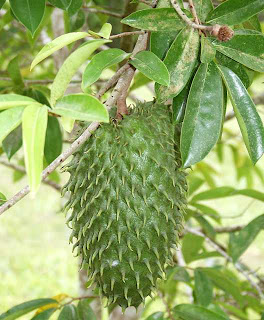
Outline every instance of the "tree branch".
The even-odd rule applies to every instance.
[[[200,21],[197,14],[193,1],[194,0],[188,0],[190,9],[193,16],[196,24],[199,25],[200,25]]]
[[[246,226],[240,225],[236,225],[238,226],[228,227],[221,227],[215,228],[215,231],[218,233],[229,233],[236,232],[241,230]]]

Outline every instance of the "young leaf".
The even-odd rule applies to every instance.
[[[34,59],[31,65],[31,70],[39,63],[52,54],[65,46],[66,46],[72,43],[85,37],[89,36],[89,34],[85,32],[75,32],[71,33],[65,34],[55,39],[51,42],[45,45],[37,55]]]
[[[145,30],[163,32],[165,31],[170,32],[184,28],[186,26],[185,22],[181,19],[173,8],[160,8],[158,9],[148,9],[137,11],[131,14],[122,20],[121,23],[126,24],[132,27]]]
[[[69,117],[63,116],[60,118],[60,122],[63,128],[66,132],[71,133],[74,127],[75,121],[75,120]]]
[[[149,51],[142,51],[138,53],[131,59],[130,63],[147,77],[160,84],[165,86],[169,86],[170,80],[170,76],[167,68],[163,62],[153,53]]]
[[[56,310],[56,308],[51,308],[49,309],[42,311],[44,312],[39,313],[32,318],[31,320],[48,320]]]
[[[214,46],[212,44],[208,39],[208,38],[203,35],[202,34],[201,41],[201,54],[200,59],[202,63],[209,63],[214,60],[216,54],[216,50]]]
[[[49,164],[54,160],[61,154],[62,148],[62,135],[58,119],[54,117],[50,116],[49,115],[46,133],[45,145],[44,152],[45,158],[48,164]]]
[[[196,63],[200,45],[199,36],[198,32],[192,28],[191,29],[187,27],[180,32],[171,46],[164,60],[164,64],[165,64],[169,72],[170,76],[170,83],[169,87],[161,86],[157,86],[157,95],[158,101],[163,102],[178,95],[182,90],[185,86],[190,78]]]
[[[52,85],[51,90],[51,105],[54,106],[57,100],[62,97],[68,86],[73,76],[79,68],[89,57],[92,53],[102,45],[111,41],[107,40],[92,40],[87,42],[82,46],[72,53],[65,61],[56,76]]]
[[[262,121],[257,111],[254,103],[248,93],[242,82],[239,78],[234,72],[227,68],[222,66],[218,66],[221,73],[229,94],[230,99],[232,103],[243,137],[245,143],[251,159],[254,164],[260,159],[264,152],[264,130],[263,126]]]
[[[102,27],[100,31],[97,33],[94,32],[90,30],[88,31],[90,35],[94,36],[96,38],[100,38],[109,39],[110,36],[112,31],[112,25],[109,23],[105,23]]]
[[[87,319],[92,320],[96,320],[96,317],[91,307],[90,306],[91,300],[89,299],[83,299],[85,300],[80,300],[77,306],[77,308],[78,320],[85,320]]]
[[[215,48],[223,54],[244,65],[253,70],[260,72],[264,72],[264,58],[263,54],[264,50],[264,36],[262,33],[251,30],[237,30],[233,38],[229,41],[225,42],[221,42],[217,40],[212,41]]]
[[[9,160],[10,161],[13,155],[21,148],[22,144],[22,126],[20,125],[14,130],[3,140],[2,145],[3,149],[7,156],[7,157]]]
[[[203,307],[189,304],[181,304],[172,309],[175,316],[179,316],[182,320],[226,320],[226,318],[218,314]]]
[[[230,256],[232,257],[234,262],[236,262],[239,258],[246,250],[251,244],[257,236],[260,231],[264,229],[264,215],[261,215],[253,220],[245,227],[240,231],[237,233],[231,233],[230,235],[229,246],[228,248]]]
[[[75,94],[69,95],[64,97],[57,102],[53,111],[55,113],[59,115],[65,116],[77,120],[88,121],[109,122],[109,117],[107,109],[105,107],[99,100],[92,96],[87,94]]]
[[[16,17],[31,33],[32,37],[33,37],[38,27],[39,26],[44,15],[45,9],[45,0],[37,0],[39,1],[31,0],[9,0],[12,11]]]
[[[0,192],[0,206],[4,204],[5,203],[7,199],[6,199],[5,195]],[[1,320],[1,316],[0,314],[0,318]]]
[[[57,303],[56,300],[52,299],[35,299],[37,300],[32,300],[18,305],[8,310],[7,312],[0,315],[0,320],[13,320],[18,318],[34,310],[46,305],[53,303]]]
[[[27,107],[24,111],[22,121],[23,138],[24,152],[26,168],[28,176],[30,189],[33,193],[36,193],[40,185],[42,176],[44,151],[46,131],[47,126],[48,114],[48,108],[45,106],[33,105]]]
[[[4,111],[0,113],[0,145],[4,139],[16,128],[21,124],[23,111],[25,107],[21,106],[23,107],[17,107],[10,109]]]
[[[120,62],[129,57],[130,54],[128,54],[122,50],[121,49],[113,48],[114,49],[105,50],[95,55],[87,66],[83,74],[82,83],[82,90],[84,91],[90,86],[97,81],[100,77],[100,76],[104,69],[111,67],[112,65],[120,63]]]
[[[81,320],[78,317],[77,313],[77,309],[76,309],[75,305],[72,304],[64,306],[58,318],[58,320]],[[88,316],[87,319],[89,319]]]
[[[6,109],[21,106],[26,106],[32,104],[32,103],[34,104],[38,103],[33,99],[25,96],[14,94],[2,94],[4,95],[0,95],[0,111]]]
[[[263,0],[227,0],[221,4],[214,10],[211,12],[207,18],[207,23],[214,24],[221,24],[234,25],[239,24],[245,21],[256,14],[264,10],[264,4]]]
[[[205,21],[208,15],[214,8],[212,1],[213,0],[194,0],[193,2],[196,9],[197,14],[200,20],[203,22]]]
[[[206,307],[212,302],[213,296],[213,288],[212,284],[210,280],[202,270],[198,268],[199,269],[195,269],[194,275],[195,283],[195,288],[194,290],[197,303],[205,307]]]
[[[214,61],[209,64],[201,64],[193,80],[187,102],[186,110],[181,135],[181,153],[184,167],[188,167],[202,160],[212,149],[218,140],[221,132],[222,125],[223,103],[223,91],[222,80]]]

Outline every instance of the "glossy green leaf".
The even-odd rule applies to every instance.
[[[109,117],[107,109],[105,107],[99,100],[92,96],[87,94],[75,94],[71,95],[68,95],[59,100],[56,104],[53,112],[59,115],[69,117],[76,120],[88,121],[109,122]]]
[[[51,308],[49,309],[42,311],[44,312],[39,313],[32,318],[31,320],[48,320],[56,310],[56,308]]]
[[[57,301],[52,299],[35,299],[37,300],[32,300],[18,305],[8,310],[7,312],[0,315],[0,320],[13,320],[18,318],[25,314],[26,314],[34,310],[46,305],[50,304],[57,303]]]
[[[0,110],[21,106],[25,106],[29,105],[33,103],[38,103],[33,99],[25,96],[14,94],[2,94],[4,95],[0,95]]]
[[[163,62],[153,53],[149,51],[142,51],[138,53],[131,59],[130,63],[142,73],[149,78],[158,83],[165,86],[169,86],[170,80],[170,76],[167,68]]]
[[[162,312],[158,312],[154,313],[147,318],[145,319],[148,320],[165,320],[164,313]]]
[[[218,314],[203,307],[189,304],[181,304],[172,309],[175,316],[179,316],[183,320],[225,320],[227,319]]]
[[[189,93],[190,87],[191,86],[187,84],[184,89],[180,92],[180,94],[176,96],[173,100],[173,106],[172,104],[173,114],[173,120],[174,124],[177,124],[182,123],[185,114],[187,101]]]
[[[187,27],[180,32],[171,46],[164,60],[164,64],[165,64],[169,72],[170,76],[170,87],[161,86],[157,86],[157,95],[158,101],[163,102],[178,95],[183,89],[187,83],[190,78],[194,68],[197,62],[197,58],[199,50],[200,44],[198,31]]]
[[[29,182],[30,190],[34,193],[36,193],[40,185],[42,176],[44,151],[46,131],[47,126],[48,114],[48,108],[45,106],[32,105],[27,107],[24,111],[22,121],[23,138],[24,154],[27,173]]]
[[[83,91],[97,81],[100,77],[104,69],[111,67],[111,66],[119,63],[125,59],[128,58],[129,54],[120,49],[114,48],[113,49],[105,50],[95,55],[87,66],[83,74],[82,81],[82,87]]]
[[[167,33],[161,32],[153,32],[151,33],[150,42],[150,50],[155,54],[161,59],[163,60],[172,43],[175,39],[178,33],[179,32],[175,31],[173,32],[165,32]]]
[[[67,10],[67,9],[70,5],[72,1],[73,0],[49,0],[50,3],[56,7],[61,8],[59,9]]]
[[[7,200],[4,194],[0,192],[0,206],[4,204],[6,201]],[[0,320],[2,316],[0,314]],[[2,319],[4,319],[3,317]]]
[[[249,74],[247,72],[246,67],[245,67],[241,64],[230,58],[225,55],[220,53],[221,52],[217,52],[216,55],[216,57],[217,63],[228,68],[238,75],[236,76],[238,76],[241,80],[246,88],[248,88],[251,84],[251,82],[249,78]]]
[[[58,318],[58,320],[81,320],[78,317],[77,310],[75,306],[76,305],[71,304],[69,305],[64,306]],[[89,319],[88,316],[87,319]]]
[[[62,150],[62,143],[63,145],[62,138],[62,134],[59,123],[58,119],[54,117],[50,116],[49,115],[46,133],[45,145],[44,152],[45,158],[48,164],[49,164],[54,160],[61,154]]]
[[[208,38],[203,35],[202,34],[201,41],[201,52],[200,59],[202,63],[209,63],[214,60],[216,54],[216,50],[214,46],[212,44],[208,39]]]
[[[0,113],[0,144],[2,144],[3,140],[16,128],[19,126],[22,120],[22,115],[25,107],[21,106],[22,107],[17,107],[10,109],[4,111]]]
[[[194,290],[197,303],[205,307],[206,307],[212,302],[213,296],[213,287],[211,281],[207,276],[202,270],[198,268],[199,269],[195,269],[194,276],[195,284],[195,288]]]
[[[31,70],[39,63],[52,54],[62,48],[76,41],[86,37],[90,35],[89,34],[85,32],[75,32],[71,33],[65,34],[55,39],[51,42],[45,45],[41,50],[36,56],[33,61],[31,65]]]
[[[140,29],[152,31],[164,32],[165,31],[170,32],[184,28],[186,25],[182,19],[181,19],[173,8],[161,8],[157,9],[148,9],[137,11],[124,18],[121,22],[135,28]]]
[[[214,8],[212,1],[213,0],[193,0],[194,5],[198,16],[202,23],[203,22],[206,20],[206,19],[208,15]]]
[[[63,116],[60,118],[60,122],[63,128],[66,132],[71,133],[74,127],[75,121],[76,120],[66,116]]]
[[[264,152],[264,130],[263,126],[262,121],[257,111],[254,103],[240,79],[234,72],[227,68],[222,66],[218,66],[228,91],[229,96],[233,106],[243,137],[246,146],[251,159],[254,164],[260,159]]]
[[[207,23],[214,24],[220,24],[235,25],[241,23],[245,21],[256,14],[264,10],[264,2],[261,0],[227,0],[221,4],[210,13],[207,18]]]
[[[71,16],[75,15],[78,11],[83,12],[80,9],[81,9],[83,2],[83,0],[71,0],[71,2],[70,4],[67,8],[67,10],[70,16]]]
[[[18,20],[31,32],[31,33],[33,37],[38,27],[39,26],[44,15],[45,9],[45,0],[37,0],[39,1],[31,0],[9,0],[12,11]]]
[[[85,300],[80,300],[77,306],[78,320],[84,320],[88,319],[91,320],[95,320],[97,319],[90,305],[91,301],[91,299],[83,299]]]
[[[72,53],[65,61],[56,76],[52,85],[51,90],[51,105],[54,106],[57,100],[61,98],[66,90],[73,76],[82,64],[89,58],[92,53],[102,45],[111,41],[107,40],[92,40],[87,42],[82,46]]]
[[[194,261],[199,252],[202,248],[204,242],[204,238],[196,235],[190,234],[186,234],[184,237],[182,244],[182,252],[186,263],[191,263],[189,262]]]
[[[2,8],[5,3],[5,0],[0,0],[0,10]]]
[[[23,87],[24,85],[23,80],[21,75],[19,66],[18,61],[18,56],[17,56],[11,60],[8,65],[7,70],[14,84],[17,86]]]
[[[90,35],[94,36],[96,38],[100,38],[109,39],[109,38],[111,34],[112,29],[112,25],[109,23],[105,23],[102,27],[100,31],[98,33],[94,32],[91,30],[88,31]]]
[[[2,145],[3,149],[7,156],[10,161],[11,159],[16,152],[21,148],[22,144],[22,126],[20,125],[14,130],[3,140]]]
[[[234,262],[236,262],[239,258],[247,249],[255,239],[261,230],[262,231],[264,228],[264,215],[261,215],[253,220],[245,227],[240,231],[236,233],[231,233],[230,236],[229,244],[229,248],[228,248],[230,256],[232,257]]]
[[[202,160],[212,149],[218,140],[221,132],[222,124],[223,102],[223,89],[221,76],[214,62],[209,63],[211,64],[201,64],[193,80],[188,99],[181,134],[181,153],[184,167],[188,167]]]
[[[215,48],[223,54],[244,65],[253,70],[260,72],[264,72],[264,57],[263,53],[264,51],[264,34],[256,31],[250,30],[236,30],[233,38],[229,41],[225,42],[221,42],[217,40],[212,41]]]

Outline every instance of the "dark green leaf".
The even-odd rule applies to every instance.
[[[243,23],[244,28],[246,29],[250,29],[255,30],[261,32],[262,32],[261,25],[259,20],[258,15],[256,15],[252,17],[248,20]]]
[[[119,63],[125,59],[128,58],[129,54],[120,49],[114,48],[112,49],[106,50],[99,53],[95,55],[87,66],[83,74],[82,83],[82,87],[83,91],[84,91],[95,82],[100,78],[100,76],[104,69],[111,67],[111,66]]]
[[[165,86],[169,86],[170,80],[170,76],[168,70],[166,66],[153,52],[147,51],[142,51],[138,53],[131,59],[130,63],[142,73],[149,78],[158,83]]]
[[[0,206],[4,204],[6,201],[7,200],[4,194],[0,192]],[[0,320],[2,316],[0,314]],[[2,319],[4,319],[3,317]]]
[[[191,76],[195,66],[197,62],[197,58],[199,50],[200,44],[198,31],[187,27],[180,32],[174,41],[166,55],[164,62],[169,72],[170,76],[170,87],[162,86],[157,86],[156,93],[157,91],[157,97],[160,102],[164,102],[171,98],[175,97],[181,92],[188,82]]]
[[[191,205],[196,208],[202,213],[209,216],[217,222],[219,223],[220,221],[220,214],[214,209],[208,206],[203,205],[198,203],[195,203],[191,201],[190,204]]]
[[[222,316],[227,320],[231,320],[230,319],[226,313],[216,304],[211,304],[206,308]]]
[[[2,8],[5,3],[5,0],[0,0],[0,10]]]
[[[232,103],[243,137],[246,146],[252,161],[255,164],[260,159],[264,152],[264,130],[263,126],[262,121],[256,109],[255,105],[240,79],[234,72],[227,68],[222,66],[218,66],[222,75],[224,81],[228,91],[230,99]]]
[[[45,9],[45,0],[10,0],[10,5],[13,12],[17,19],[31,32],[31,33],[33,37],[38,27],[39,26],[44,15]]]
[[[7,312],[0,315],[0,320],[13,320],[18,318],[19,317],[43,306],[50,304],[57,303],[57,301],[53,299],[35,299],[37,300],[32,300],[18,305],[8,310]]]
[[[176,306],[173,310],[173,314],[174,312],[175,316],[179,316],[184,320],[225,320],[227,319],[218,314],[203,307],[189,304],[183,304]]]
[[[12,157],[21,147],[22,145],[22,126],[20,125],[7,136],[3,141],[2,145],[3,149],[7,156],[10,161]]]
[[[202,270],[198,268],[199,269],[195,269],[194,275],[195,283],[195,288],[194,290],[197,303],[205,307],[206,307],[212,302],[213,296],[213,287],[211,281],[207,276]]]
[[[264,2],[261,0],[227,0],[221,4],[214,10],[211,12],[207,18],[207,23],[214,24],[220,24],[235,25],[243,22],[247,20],[251,17],[260,12],[264,9]]]
[[[74,32],[81,28],[84,25],[85,21],[85,15],[83,11],[84,10],[79,10],[79,11],[74,14],[75,15],[70,16],[69,21],[70,26],[69,28],[70,32]]]
[[[173,100],[173,106],[172,104],[173,114],[173,121],[175,124],[182,123],[182,122],[184,118],[186,107],[188,97],[190,88],[190,86],[188,83],[184,88],[180,93],[180,94],[176,96]]]
[[[232,258],[235,263],[239,258],[246,250],[251,244],[254,240],[260,231],[264,229],[264,215],[261,215],[252,221],[245,227],[240,231],[236,233],[231,233],[230,235],[229,246],[229,253]]]
[[[216,54],[216,50],[214,46],[212,44],[208,39],[208,38],[203,35],[202,34],[201,43],[201,55],[200,59],[202,63],[209,63],[214,60]]]
[[[61,154],[62,148],[62,135],[58,119],[54,117],[50,116],[48,118],[48,122],[46,134],[45,145],[44,154],[48,164],[49,164],[54,160]]]
[[[196,9],[196,11],[200,20],[203,22],[205,21],[208,15],[214,8],[212,1],[213,0],[194,0],[193,2]]]
[[[21,75],[19,66],[18,61],[18,56],[17,56],[11,60],[8,65],[7,69],[10,76],[14,84],[17,86],[23,87],[24,85],[23,80]]]
[[[157,312],[149,316],[146,320],[162,320],[166,319],[164,317],[164,313],[162,312]]]
[[[194,217],[201,226],[202,228],[205,232],[210,238],[214,239],[216,235],[216,233],[213,227],[204,217],[199,215],[195,215]]]
[[[59,9],[67,10],[68,8],[71,4],[72,0],[49,0],[50,3],[56,7],[61,8]]]
[[[171,278],[176,281],[186,282],[190,282],[191,280],[190,276],[187,271],[184,267],[176,266],[178,267],[174,267],[169,273],[168,278]]]
[[[167,33],[161,32],[153,32],[151,33],[150,42],[150,50],[159,57],[159,58],[163,60],[164,59],[166,54],[172,43],[175,39],[178,33],[179,32],[165,32]]]
[[[199,252],[202,248],[204,240],[204,238],[202,237],[191,234],[186,234],[184,237],[182,245],[182,252],[186,263],[189,263],[195,259],[195,256],[197,256]]]
[[[71,2],[67,9],[68,12],[70,16],[72,16],[76,14],[81,8],[83,3],[83,0],[71,0]]]
[[[181,19],[173,8],[160,8],[158,9],[148,9],[137,11],[124,18],[121,22],[135,28],[152,31],[165,32],[163,31],[172,32],[184,28],[186,25],[182,19]]]
[[[90,308],[91,299],[83,299],[85,300],[80,300],[77,307],[78,319],[79,320],[87,320],[87,319],[91,320],[95,320],[97,319],[91,307]]]
[[[56,308],[52,308],[45,310],[42,312],[34,316],[31,320],[48,320],[56,310]]]
[[[75,306],[76,305],[71,304],[64,306],[64,307],[61,312],[58,318],[58,320],[82,320],[78,318],[77,310]],[[90,318],[88,317],[87,317],[87,320]]]
[[[181,135],[181,153],[184,167],[188,167],[202,160],[212,149],[217,142],[221,133],[223,108],[223,88],[220,74],[214,62],[208,64],[201,64],[194,78],[188,98],[184,120]]]
[[[248,67],[249,68],[259,72],[264,72],[264,58],[263,54],[264,50],[264,35],[259,32],[251,30],[236,30],[233,38],[229,41],[225,42],[221,42],[217,40],[214,40],[213,43],[217,50],[236,61]]]

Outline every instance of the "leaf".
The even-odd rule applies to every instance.
[[[8,310],[7,312],[0,315],[0,320],[13,320],[18,318],[25,314],[26,314],[42,306],[52,303],[56,303],[56,300],[50,299],[35,299],[37,300],[32,300],[18,305]]]
[[[54,6],[64,10],[68,10],[67,9],[71,4],[72,0],[49,0],[50,3]]]
[[[112,29],[112,25],[109,23],[105,23],[102,27],[100,31],[98,33],[94,32],[91,30],[88,31],[90,35],[94,36],[96,38],[100,38],[109,39],[109,38],[111,34]]]
[[[20,125],[14,130],[3,140],[2,145],[3,149],[7,156],[9,160],[10,161],[14,154],[21,148],[22,144],[22,126]]]
[[[188,195],[190,196],[196,191],[203,185],[205,181],[202,179],[196,176],[191,176],[188,182]]]
[[[33,103],[38,103],[33,99],[25,96],[14,94],[3,94],[1,95],[0,96],[0,110],[8,109],[9,108],[21,106],[25,106],[29,105]]]
[[[34,59],[31,65],[31,70],[39,63],[52,54],[62,48],[76,41],[86,37],[90,35],[89,34],[85,32],[75,32],[71,33],[65,34],[55,39],[51,42],[45,45],[37,55]]]
[[[209,38],[205,37],[202,33],[201,42],[201,54],[200,59],[202,63],[209,63],[214,60],[216,54],[216,50],[214,46],[212,44],[208,39]]]
[[[20,71],[18,61],[18,56],[17,56],[11,60],[8,65],[7,69],[10,76],[14,84],[17,86],[23,87],[24,85],[22,77]]]
[[[187,264],[194,260],[195,260],[195,256],[197,256],[199,252],[202,248],[203,242],[204,242],[204,238],[196,235],[190,234],[186,234],[184,237],[182,244],[182,252],[185,260]]]
[[[64,116],[63,115],[60,119],[60,122],[63,128],[66,132],[71,133],[74,127],[75,121],[74,119]]]
[[[147,84],[151,82],[151,80],[141,73],[139,72],[137,73],[136,74],[134,78],[134,82],[132,86],[130,88],[130,92],[139,88],[146,85]]]
[[[48,114],[48,108],[45,106],[32,105],[27,107],[24,111],[22,121],[22,122],[24,153],[27,175],[28,175],[30,190],[34,193],[36,193],[40,185],[42,177],[44,151],[46,131],[47,126]]]
[[[161,32],[151,32],[150,43],[150,51],[157,55],[159,58],[163,60],[164,59],[166,54],[172,43],[175,39],[178,34],[177,30],[173,32],[165,32],[167,33]]]
[[[216,304],[210,304],[207,308],[212,311],[223,316],[226,320],[230,320],[227,314]]]
[[[244,28],[246,29],[250,29],[255,30],[261,32],[262,32],[261,26],[258,16],[258,14],[252,17],[248,20],[243,23]]]
[[[215,239],[216,235],[216,233],[213,226],[211,225],[205,217],[199,215],[195,215],[194,217],[201,226],[203,231],[207,234],[210,238]]]
[[[62,97],[68,86],[73,76],[79,68],[89,57],[92,53],[102,45],[111,41],[107,40],[92,40],[87,42],[82,46],[72,53],[65,61],[56,76],[52,85],[51,90],[51,104],[53,107],[57,100]]]
[[[165,32],[163,31],[172,32],[183,28],[186,26],[185,22],[181,19],[173,8],[160,8],[158,9],[148,9],[137,11],[131,14],[122,20],[121,19],[121,23],[126,24],[134,28],[152,31]]]
[[[91,299],[83,299],[85,300],[80,300],[77,306],[78,320],[85,320],[87,319],[92,320],[96,320],[96,317],[91,307],[90,308]]]
[[[175,316],[179,316],[184,320],[226,320],[226,318],[218,314],[203,307],[189,304],[180,304],[173,308],[173,312]]]
[[[259,72],[264,72],[264,54],[263,56],[264,48],[264,36],[262,33],[251,30],[236,30],[233,38],[229,41],[225,42],[221,42],[217,40],[213,40],[213,44],[218,51],[232,59],[248,67],[249,68]]]
[[[231,233],[230,236],[228,251],[234,262],[236,262],[239,258],[246,250],[251,244],[257,236],[260,231],[264,229],[264,215],[261,215],[253,220],[245,227],[240,231],[236,233]]]
[[[130,63],[142,73],[149,78],[158,83],[165,86],[169,86],[170,80],[170,76],[167,68],[163,62],[153,53],[149,51],[142,51],[138,53],[131,59]]]
[[[147,318],[145,319],[148,320],[162,320],[166,319],[164,317],[164,313],[162,312],[158,312],[154,313]]]
[[[10,109],[8,109],[0,113],[0,145],[6,137],[16,128],[19,126],[22,120],[22,115],[25,107],[21,106],[23,107],[17,107]]]
[[[113,48],[114,49],[105,50],[95,55],[87,66],[83,74],[82,83],[82,89],[83,91],[97,81],[100,77],[103,70],[112,66],[112,65],[120,63],[120,62],[129,57],[130,54],[128,54],[122,50],[121,49]]]
[[[5,3],[5,0],[0,0],[0,10],[2,8]]]
[[[188,83],[184,88],[180,93],[180,94],[173,98],[173,103],[172,107],[173,111],[173,123],[176,124],[182,123],[185,114],[187,101],[190,89],[190,85]]]
[[[64,116],[69,117],[76,120],[88,121],[109,122],[109,117],[108,112],[104,105],[96,98],[90,95],[86,94],[71,94],[73,95],[68,95],[64,97],[57,102],[53,111],[56,114]]]
[[[217,222],[220,223],[220,214],[214,209],[208,206],[203,205],[201,204],[195,203],[191,201],[190,204],[191,205],[197,209],[202,213],[209,216]]]
[[[205,307],[206,307],[212,302],[213,296],[213,288],[212,284],[210,280],[206,275],[206,274],[202,272],[203,271],[198,268],[196,268],[194,273],[195,287],[194,291],[197,302],[199,304]]]
[[[240,309],[236,307],[223,302],[219,302],[220,305],[223,306],[224,309],[230,313],[236,316],[237,317],[239,318],[237,319],[243,320],[247,320],[249,319],[247,314]]]
[[[164,60],[164,64],[165,64],[169,72],[170,76],[170,87],[160,86],[157,87],[157,95],[158,101],[163,102],[178,95],[183,89],[187,83],[190,78],[196,63],[200,44],[198,31],[191,28],[185,27],[178,35],[171,46]]]
[[[188,99],[181,134],[181,152],[184,168],[188,167],[204,159],[212,149],[217,142],[221,133],[223,108],[223,89],[221,76],[217,69],[216,65],[213,62],[209,64],[201,64],[193,80]]]
[[[77,313],[77,309],[76,309],[75,305],[71,304],[69,305],[64,306],[58,318],[58,320],[79,320]],[[88,316],[87,319],[89,319]]]
[[[48,116],[48,121],[46,133],[45,145],[44,152],[45,158],[48,164],[52,162],[61,154],[62,150],[62,135],[58,119],[54,117],[50,116]]]
[[[203,22],[206,20],[206,19],[208,15],[214,8],[213,4],[211,0],[194,0],[193,2],[196,9],[197,14],[202,23]]]
[[[34,316],[31,320],[48,320],[56,310],[56,308],[51,308],[49,309],[48,309]]]
[[[187,271],[184,267],[177,266],[168,271],[168,278],[172,279],[176,281],[186,282],[190,282],[191,280],[191,278]]]
[[[247,91],[242,82],[239,78],[234,72],[227,68],[222,66],[218,66],[228,91],[230,99],[232,103],[236,117],[240,127],[241,132],[249,154],[251,159],[254,164],[260,159],[264,152],[264,130],[263,126],[262,121],[256,109],[255,105]]]
[[[72,32],[76,31],[82,27],[84,27],[83,26],[85,22],[85,15],[83,11],[84,10],[79,10],[77,13],[69,17],[69,22],[70,26],[69,27],[69,31]]]
[[[207,23],[214,24],[220,24],[235,25],[241,23],[245,21],[256,14],[260,12],[264,9],[264,2],[261,0],[227,0],[221,4],[208,15],[207,19]]]
[[[6,201],[7,200],[4,194],[0,192],[0,206],[4,204]],[[1,320],[1,316],[0,314],[0,318]]]
[[[84,12],[81,10],[79,9],[81,9],[83,2],[83,0],[71,0],[71,2],[68,8],[67,9],[68,12],[70,16],[73,16],[74,15],[80,10],[80,12]]]

